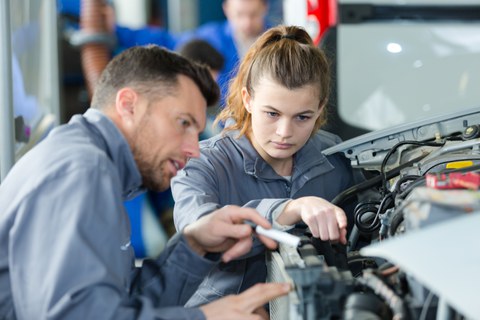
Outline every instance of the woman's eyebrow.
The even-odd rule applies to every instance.
[[[312,114],[316,113],[314,112],[316,111],[309,109],[302,111],[295,114],[296,115]],[[262,106],[265,108],[271,109],[269,110],[279,113],[284,113],[279,110],[273,107],[274,106],[267,105]]]

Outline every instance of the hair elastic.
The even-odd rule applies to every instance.
[[[287,39],[296,40],[296,39],[295,35],[289,34],[283,34],[285,35],[281,35],[280,38],[281,39]]]

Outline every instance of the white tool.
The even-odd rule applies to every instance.
[[[246,224],[250,225],[257,234],[265,236],[274,240],[280,243],[295,247],[297,247],[300,243],[300,237],[291,234],[287,232],[271,228],[272,229],[266,229],[250,221],[245,221]]]

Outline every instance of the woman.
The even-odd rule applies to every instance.
[[[337,136],[318,130],[326,121],[326,105],[329,92],[329,71],[327,59],[322,51],[315,47],[310,37],[303,28],[279,26],[267,30],[252,46],[241,63],[237,77],[231,82],[227,104],[215,120],[227,123],[223,132],[201,143],[201,156],[197,159],[190,159],[185,167],[172,181],[172,190],[175,202],[174,217],[176,228],[180,230],[200,217],[226,205],[236,205],[255,208],[263,216],[270,220],[277,229],[288,229],[301,220],[307,224],[313,236],[326,240],[346,242],[347,219],[343,210],[328,201],[353,184],[352,170],[348,162],[342,155],[324,156],[321,151],[341,141]],[[258,282],[265,281],[266,273],[264,248],[258,241],[250,253],[242,259],[219,265],[204,281],[186,306],[200,305],[225,295],[240,292]]]

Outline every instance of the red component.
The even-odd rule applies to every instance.
[[[329,27],[336,25],[337,21],[337,5],[336,0],[307,0],[307,16],[309,33],[311,34],[315,44],[318,45],[322,36]]]
[[[426,177],[426,186],[431,188],[440,189],[465,189],[478,190],[480,186],[480,174],[475,172],[459,173],[453,172],[455,173],[427,174]]]

